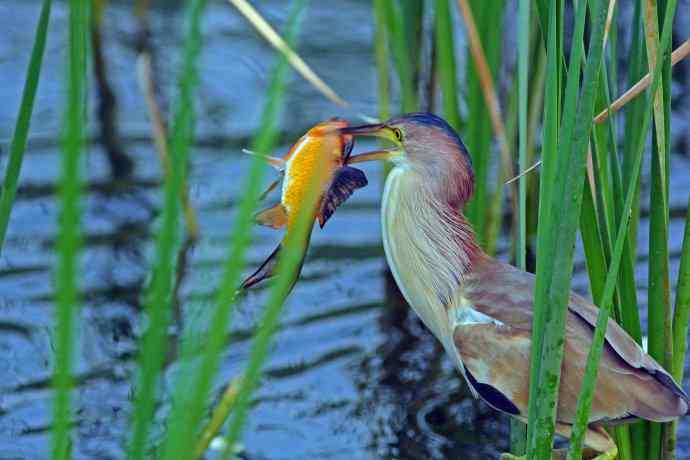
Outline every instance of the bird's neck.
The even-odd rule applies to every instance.
[[[383,230],[387,256],[402,290],[416,293],[422,292],[428,302],[432,298],[438,299],[443,305],[450,305],[464,283],[465,275],[471,271],[474,263],[485,256],[478,244],[471,228],[460,210],[428,185],[429,180],[419,173],[403,167],[397,167],[391,173],[387,181],[383,207]],[[415,303],[408,298],[408,302]]]

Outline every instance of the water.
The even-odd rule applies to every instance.
[[[301,279],[287,303],[244,436],[245,458],[258,459],[489,458],[506,448],[508,420],[472,398],[435,340],[401,303],[385,274],[379,227],[380,170],[374,166],[365,168],[372,185],[356,193],[323,230],[316,230]],[[103,147],[94,141],[84,162],[87,190],[82,204],[84,240],[79,283],[83,301],[76,347],[75,458],[122,459],[132,405],[137,340],[142,331],[140,297],[151,262],[152,234],[161,203],[157,155],[149,139],[149,127],[135,77],[135,26],[128,2],[116,2],[110,7],[103,34],[111,79],[119,103],[119,125],[123,150],[134,161],[134,173],[130,179],[113,180]],[[53,349],[53,277],[56,207],[55,186],[59,171],[58,136],[62,121],[64,58],[67,14],[65,2],[55,5],[44,69],[18,196],[0,263],[0,417],[0,459],[41,459],[49,456],[51,397],[49,383]],[[191,157],[191,197],[199,217],[202,239],[190,252],[178,301],[188,315],[201,315],[212,307],[212,298],[227,252],[228,238],[248,161],[240,152],[257,125],[274,53],[226,3],[211,2],[206,19],[198,103],[197,141]],[[308,62],[339,92],[365,113],[375,114],[375,74],[370,46],[373,41],[368,2],[348,1],[335,10],[313,1],[306,17],[301,49]],[[0,41],[0,150],[4,167],[39,2],[6,0],[0,4],[0,27],[6,39]],[[686,137],[688,90],[687,77],[675,85],[676,104],[670,199],[672,210],[670,237],[672,280],[676,278],[690,174]],[[265,301],[265,290],[254,291],[242,301],[233,319],[232,336],[221,360],[221,379],[213,389],[218,397],[226,381],[240,373],[250,346],[249,338]],[[353,117],[324,100],[298,77],[290,84],[283,148],[315,121],[336,115]],[[181,23],[179,6],[155,9],[152,22],[164,93],[173,92]],[[248,255],[252,268],[261,262],[276,245],[281,233],[258,227]],[[636,273],[641,304],[646,302],[647,220],[642,220]],[[157,421],[162,421],[169,410],[169,398],[177,365],[173,353],[167,363]],[[261,10],[272,23],[283,24],[285,7],[281,1],[261,2]],[[574,289],[588,291],[582,252],[578,249]],[[690,422],[682,421],[680,439],[681,457],[690,457]],[[499,257],[505,258],[507,243],[501,240]],[[90,131],[95,137],[98,127],[93,118]],[[154,436],[160,436],[164,428],[159,422]]]

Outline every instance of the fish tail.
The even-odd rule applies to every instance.
[[[283,244],[279,244],[276,248],[255,272],[248,277],[240,286],[240,290],[249,289],[262,281],[272,277],[274,273],[273,272],[278,260],[278,256]]]
[[[274,271],[284,244],[287,238],[287,235],[276,248],[261,265],[258,269],[247,278],[240,286],[239,291],[251,288],[261,282],[274,276]],[[302,267],[304,263],[311,235],[308,231],[304,244],[299,263],[298,264],[291,275],[290,285],[288,292],[292,290],[300,275]]]

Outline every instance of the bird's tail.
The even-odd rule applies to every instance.
[[[646,398],[641,395],[637,398],[638,404],[636,415],[642,418],[658,422],[666,422],[671,421],[680,416],[690,415],[690,399],[683,389],[675,382],[671,376],[660,370],[654,372],[650,372],[657,385],[656,391],[645,393]]]

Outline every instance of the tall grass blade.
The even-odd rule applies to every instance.
[[[311,212],[316,204],[319,194],[316,186],[319,182],[312,179],[310,181],[310,191],[307,195],[303,206],[299,211],[294,233],[289,234],[280,260],[277,267],[277,275],[268,300],[258,331],[254,337],[253,344],[248,363],[242,378],[234,411],[226,437],[226,443],[228,447],[222,458],[227,460],[231,458],[233,447],[239,438],[246,418],[252,394],[257,385],[260,378],[263,364],[267,357],[272,337],[276,330],[284,301],[289,293],[299,268],[301,258],[308,245],[313,224],[313,216]],[[318,161],[324,161],[321,157]]]
[[[593,337],[582,387],[577,406],[576,420],[570,440],[570,449],[568,453],[568,460],[579,460],[582,456],[582,446],[585,434],[588,428],[589,414],[593,397],[598,367],[611,308],[612,299],[614,292],[629,222],[629,212],[632,207],[634,192],[634,188],[630,188],[628,192],[624,206],[625,214],[628,218],[624,219],[619,228],[615,243],[613,255],[604,286],[595,332]],[[640,153],[636,171],[638,176],[641,165],[642,155]]]
[[[173,411],[169,419],[170,428],[163,451],[165,459],[187,458],[191,455],[198,429],[210,388],[218,368],[218,364],[225,341],[226,330],[230,320],[242,269],[246,250],[250,242],[250,234],[253,223],[252,213],[258,204],[265,162],[258,154],[253,159],[246,181],[245,194],[241,202],[237,213],[221,283],[216,294],[215,305],[209,329],[203,335],[206,341],[204,354],[200,366],[189,366],[193,376],[182,376],[176,388]],[[272,152],[276,146],[280,116],[283,112],[286,86],[290,68],[286,55],[280,55],[267,95],[268,99],[261,118],[260,128],[251,146],[252,150],[258,152]],[[306,0],[294,0],[288,22],[287,41],[292,47],[296,41],[300,21]],[[183,359],[188,362],[191,352],[186,348],[193,348],[193,340],[188,340],[189,347],[183,348]]]
[[[399,79],[400,83],[402,112],[413,112],[418,110],[418,100],[411,60],[410,46],[409,39],[405,32],[402,16],[395,4],[395,0],[381,0],[381,5],[382,15],[385,21],[388,33],[388,44],[390,45]]]
[[[78,260],[80,241],[80,206],[81,184],[80,163],[85,135],[84,131],[86,107],[86,54],[88,39],[89,9],[87,3],[79,0],[70,0],[68,37],[67,94],[63,140],[62,172],[59,184],[59,193],[61,208],[58,225],[57,245],[58,263],[56,270],[56,311],[57,325],[53,382],[54,390],[52,459],[66,459],[71,458],[70,428],[71,424],[71,398],[72,376],[71,378],[75,312],[78,307],[78,288],[77,284]]]
[[[639,307],[637,297],[637,286],[634,260],[637,253],[637,239],[640,216],[640,180],[631,181],[635,155],[637,148],[635,136],[624,136],[622,142],[622,160],[621,165],[623,190],[621,196],[627,192],[627,187],[635,187],[634,198],[629,227],[629,237],[626,245],[627,253],[623,255],[618,291],[622,315],[621,325],[638,343],[642,344],[642,332],[639,316]],[[628,87],[638,80],[647,72],[646,59],[646,51],[642,29],[642,10],[643,2],[634,2],[631,26],[632,31],[628,65]],[[648,439],[647,440],[648,422],[638,422],[630,425],[632,460],[646,460]],[[627,103],[624,123],[626,131],[637,132],[642,119],[645,115],[645,101],[643,97]],[[616,219],[620,221],[622,216],[618,214]]]
[[[419,81],[420,67],[420,59],[422,50],[424,11],[426,0],[407,0],[401,1],[397,0],[400,14],[400,23],[402,27],[402,31],[407,43],[411,75],[411,79],[416,88]]]
[[[27,142],[35,99],[41,72],[51,8],[52,0],[43,0],[42,5],[24,85],[19,111],[10,148],[9,159],[0,196],[0,252],[1,254],[10,216],[16,193],[17,186]]]
[[[673,322],[673,358],[672,375],[677,382],[682,382],[684,377],[685,359],[688,343],[688,324],[690,317],[690,212],[687,212],[686,218],[684,234],[681,253],[680,264],[676,289],[676,297]],[[673,422],[671,442],[670,443],[672,448],[676,447],[678,422]],[[688,209],[690,209],[690,199],[688,200]]]
[[[547,222],[542,221],[540,215],[540,234],[536,286],[535,309],[548,310],[544,329],[540,330],[533,325],[532,364],[539,358],[538,379],[531,381],[531,385],[537,385],[538,404],[530,405],[530,423],[528,439],[528,458],[550,459],[560,377],[566,314],[569,296],[575,235],[580,214],[586,157],[592,123],[594,104],[603,52],[602,47],[607,5],[603,0],[598,3],[591,32],[589,52],[584,71],[582,89],[578,97],[581,51],[581,47],[584,31],[586,0],[578,3],[565,96],[562,123],[560,131],[557,168],[559,180],[554,182],[552,193],[540,199],[550,199],[551,211]],[[537,349],[535,337],[544,335],[541,349]],[[546,271],[545,259],[551,259],[549,266],[554,270]],[[542,234],[542,226],[546,227]]]
[[[390,83],[388,53],[388,39],[386,31],[385,12],[385,2],[388,0],[373,0],[373,11],[375,23],[375,59],[377,71],[377,76],[378,112],[380,120],[385,120],[389,119],[391,115],[390,108]]]
[[[373,8],[375,27],[375,57],[377,72],[378,115],[380,120],[386,120],[391,117],[390,84],[390,70],[388,52],[390,44],[389,45],[388,27],[386,17],[387,0],[373,0]],[[391,169],[391,165],[386,162],[383,166],[383,175],[386,176]]]
[[[577,406],[576,421],[571,439],[571,449],[568,455],[569,460],[579,459],[581,455],[582,444],[586,430],[596,381],[598,367],[607,327],[611,301],[614,290],[617,273],[623,250],[636,189],[633,185],[639,177],[650,115],[656,102],[655,94],[661,79],[661,66],[654,68],[651,93],[639,132],[634,167],[630,179],[631,183],[627,190],[625,204],[622,211],[623,219],[620,224],[610,268],[607,276],[592,344],[588,358],[583,384]],[[663,49],[670,45],[671,31],[671,21],[664,23],[662,42],[656,41],[655,55],[659,55]],[[649,458],[658,458],[661,454],[660,438],[655,451],[650,450],[655,443],[652,438],[649,447]],[[675,0],[670,0],[667,6],[667,19],[672,16],[675,9]]]
[[[561,30],[558,26],[558,10],[562,8],[562,3],[553,5],[548,11],[548,25],[546,42],[547,52],[546,80],[545,87],[542,151],[542,171],[540,181],[538,220],[542,222],[549,222],[551,212],[550,203],[548,199],[550,191],[554,188],[556,169],[561,100],[560,102],[561,70],[560,61],[562,53],[559,47]],[[530,362],[530,389],[528,407],[528,447],[536,438],[537,392],[538,386],[534,382],[538,381],[541,364],[541,353],[536,350],[542,350],[543,342],[543,334],[533,334]],[[533,330],[544,330],[548,311],[541,303],[534,306],[533,325]],[[546,226],[537,225],[537,236],[538,244],[546,244],[550,235],[546,230]],[[537,259],[537,269],[543,268],[544,273],[548,273],[553,267],[544,267],[550,260]]]
[[[523,1],[518,4],[518,111],[519,148],[518,170],[523,171],[527,169],[527,142],[529,70],[529,51],[530,36],[529,32],[530,20],[530,2]],[[526,257],[527,231],[527,211],[526,207],[527,197],[527,178],[523,176],[519,180],[519,191],[518,200],[519,204],[518,237],[516,248],[517,256],[517,264],[520,269],[527,271]],[[526,427],[521,421],[511,420],[511,452],[516,455],[523,455],[526,450]]]
[[[519,151],[518,168],[521,172],[527,169],[527,129],[528,107],[529,44],[529,23],[530,7],[529,2],[519,2],[518,11],[518,85]],[[526,270],[526,178],[522,176],[519,180],[519,225],[517,251],[517,260],[519,269]]]
[[[298,274],[301,260],[308,246],[314,221],[313,211],[320,195],[320,191],[318,186],[321,182],[320,174],[314,174],[308,182],[306,195],[297,215],[297,220],[293,231],[287,231],[285,246],[278,262],[276,278],[270,292],[265,311],[253,340],[252,346],[247,365],[242,377],[236,404],[226,437],[226,442],[228,449],[224,452],[223,459],[229,460],[232,454],[233,447],[239,438],[246,419],[252,394],[258,384],[262,371],[263,364],[267,357],[272,337],[276,330],[284,302],[291,289]],[[315,171],[322,171],[325,158],[319,155]]]
[[[619,159],[615,133],[614,118],[610,117],[607,127],[595,127],[595,167],[598,173],[597,178],[598,183],[597,192],[598,211],[601,215],[599,231],[606,256],[610,259],[613,249],[612,230],[621,225],[622,220],[628,220],[628,215],[623,212],[623,202],[629,187],[637,189],[633,195],[633,210],[639,203],[639,192],[636,186],[639,182],[639,174],[635,180],[630,181],[631,174],[626,174],[627,183],[623,185],[622,170]],[[636,292],[637,292],[634,267],[634,256],[631,251],[630,230],[624,245],[618,280],[615,318],[637,342],[641,344],[641,330]],[[602,81],[604,86],[603,103],[609,105],[609,95],[605,75]],[[637,224],[639,214],[631,212],[628,229]],[[633,158],[636,152],[634,148],[626,162]],[[582,231],[583,235],[589,230],[583,227]],[[606,66],[601,71],[606,74]],[[605,275],[599,274],[603,281]]]
[[[468,67],[468,98],[469,118],[473,122],[468,127],[467,144],[472,157],[475,176],[475,190],[473,200],[469,203],[465,213],[473,224],[482,245],[486,245],[487,209],[493,209],[489,206],[488,163],[491,140],[491,126],[495,134],[498,144],[503,172],[503,177],[513,177],[512,158],[499,103],[492,76],[498,67],[499,49],[497,45],[500,41],[500,27],[496,27],[495,20],[496,9],[503,10],[503,1],[491,5],[485,2],[474,2],[474,10],[468,0],[458,0],[458,4],[467,32],[467,36],[472,57],[472,65]],[[511,202],[515,225],[517,228],[518,204],[518,183],[512,183]]]
[[[178,79],[179,92],[174,111],[169,150],[171,154],[170,171],[164,178],[164,198],[160,226],[157,232],[155,258],[150,281],[144,300],[145,310],[148,316],[148,327],[141,341],[138,362],[139,376],[136,390],[129,458],[136,460],[145,458],[146,446],[156,404],[156,389],[165,354],[174,276],[176,272],[176,248],[179,238],[180,196],[186,180],[187,161],[194,128],[194,92],[198,78],[195,66],[201,47],[201,20],[206,4],[206,0],[191,0],[187,5],[185,16],[186,29],[184,54]]]
[[[649,239],[648,321],[648,353],[664,367],[669,367],[672,361],[672,353],[671,344],[672,338],[670,293],[669,288],[668,221],[668,191],[669,129],[670,101],[666,96],[670,88],[670,73],[667,77],[667,69],[670,69],[669,56],[665,55],[667,48],[657,49],[659,38],[659,21],[664,19],[658,15],[656,0],[647,0],[644,15],[645,36],[648,64],[650,72],[654,72],[657,67],[661,67],[661,83],[652,94],[654,98],[653,110],[654,126],[652,133],[651,185],[650,200]],[[649,434],[648,456],[652,458],[661,454],[662,444],[662,425],[657,423],[649,423]]]
[[[435,40],[438,63],[438,72],[440,80],[444,117],[454,129],[459,130],[461,121],[460,117],[457,94],[458,94],[457,84],[456,65],[453,30],[452,16],[450,5],[450,0],[435,0]]]
[[[583,201],[582,219],[580,228],[585,250],[592,294],[595,304],[601,305],[607,272],[614,249],[612,232],[619,227],[619,223],[623,218],[629,229],[633,218],[623,211],[625,196],[623,189],[616,137],[615,117],[608,117],[609,122],[603,126],[594,126],[592,157],[593,175],[589,178],[597,203],[596,210],[585,205],[587,200]],[[614,319],[619,323],[633,320],[639,325],[639,321],[635,303],[621,305],[621,288],[632,288],[633,292],[625,296],[635,296],[635,280],[633,275],[629,279],[623,275],[629,263],[633,274],[628,238],[625,234],[618,273],[618,284],[613,294],[612,307]],[[618,449],[618,459],[623,460],[631,460],[632,444],[629,425],[619,425],[612,430]],[[601,72],[599,96],[597,102],[597,106],[609,106],[611,97],[609,89],[608,68],[605,64]],[[614,27],[611,37],[609,50],[612,72],[616,71],[615,60],[616,31]],[[609,28],[615,1],[610,1],[606,30]],[[600,217],[592,222],[587,222],[585,216],[588,212],[593,214],[598,213]],[[589,233],[595,233],[596,242],[587,241]],[[638,196],[633,193],[633,203]]]
[[[239,388],[239,379],[233,379],[227,386],[219,402],[214,409],[206,426],[202,431],[201,436],[196,445],[192,458],[196,459],[201,458],[208,449],[213,439],[217,436],[232,410],[237,399]]]

